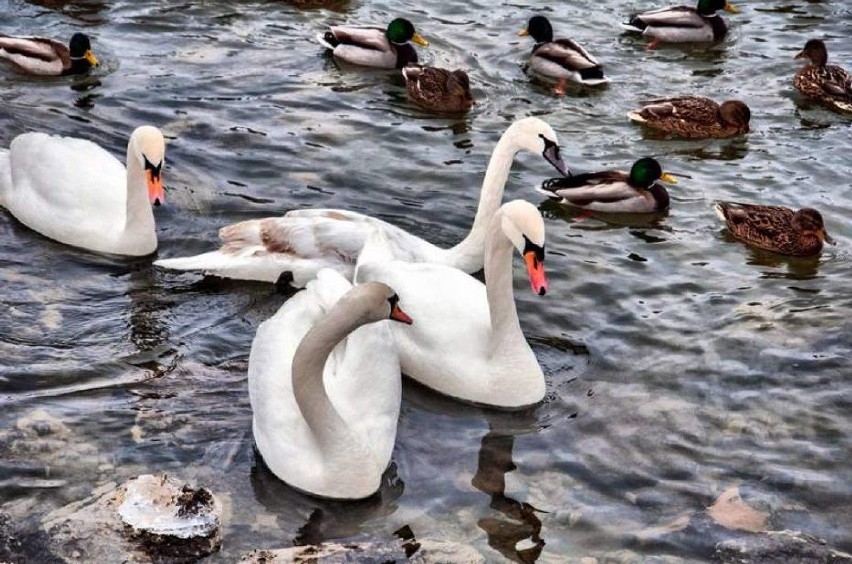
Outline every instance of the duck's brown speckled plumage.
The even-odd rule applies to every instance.
[[[715,207],[720,218],[724,220],[728,229],[736,239],[758,248],[785,255],[796,256],[810,256],[818,254],[822,250],[823,241],[832,242],[825,229],[821,214],[814,209],[806,208],[796,211],[785,207],[735,203],[731,202],[718,202]]]
[[[828,54],[824,43],[819,40],[809,40],[804,48],[795,58],[806,58],[811,62],[797,72],[793,81],[795,87],[808,98],[821,103],[831,109],[842,112],[852,113],[852,75],[841,67],[827,64]]]
[[[467,111],[474,103],[470,90],[470,83],[468,75],[463,70],[456,70],[450,71],[442,68],[409,66],[403,69],[408,94],[413,101],[425,108],[436,111],[449,112],[460,112]]]
[[[726,138],[749,132],[750,111],[747,105],[742,102],[733,100],[727,101],[720,105],[711,99],[698,96],[685,96],[681,97],[659,99],[645,102],[642,108],[627,114],[633,121],[663,133],[671,137],[685,139]]]

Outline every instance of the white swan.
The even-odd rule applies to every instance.
[[[396,258],[413,262],[430,262],[452,266],[470,273],[482,269],[486,230],[491,218],[501,204],[505,184],[515,156],[520,151],[527,151],[542,155],[565,176],[570,174],[561,159],[556,134],[548,124],[537,118],[525,118],[515,122],[504,132],[494,150],[484,179],[478,207],[472,228],[465,239],[450,249],[441,248],[384,221],[358,213],[331,209],[293,210],[281,217],[246,221],[221,228],[219,235],[223,244],[220,250],[190,257],[157,260],[154,264],[167,268],[181,270],[202,270],[210,274],[230,278],[276,282],[283,273],[291,273],[293,286],[302,287],[320,268],[331,267],[350,279],[356,259],[370,233],[376,228],[383,228]]]
[[[399,308],[397,295],[384,284],[373,282],[354,287],[337,272],[326,268],[302,291],[287,301],[275,315],[259,326],[250,353],[248,375],[249,396],[253,412],[253,429],[256,445],[266,464],[277,477],[304,492],[328,498],[358,499],[370,496],[379,488],[381,475],[388,465],[394,444],[401,396],[401,375],[392,337],[386,323],[367,324],[388,318],[408,323],[412,320]]]
[[[521,330],[513,297],[512,259],[513,247],[523,255],[534,293],[544,295],[547,289],[544,267],[544,222],[538,210],[528,202],[517,200],[504,204],[493,217],[490,223],[485,252],[485,284],[457,269],[429,263],[415,264],[392,259],[390,246],[381,237],[371,236],[359,261],[356,277],[358,281],[381,281],[398,290],[405,298],[406,311],[418,321],[411,327],[392,326],[403,374],[439,392],[465,401],[504,408],[520,408],[540,402],[546,393],[544,375]]]
[[[161,173],[164,159],[165,145],[162,133],[153,126],[141,126],[133,132],[128,143],[125,168],[115,157],[94,143],[81,139],[48,135],[44,133],[25,133],[14,138],[9,150],[0,150],[0,203],[21,223],[49,238],[77,247],[99,252],[133,256],[143,256],[153,253],[158,246],[151,204],[159,205],[164,199]]]

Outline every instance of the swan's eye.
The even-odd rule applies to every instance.
[[[525,234],[523,236],[525,243],[524,249],[522,255],[526,255],[530,252],[534,253],[535,259],[539,262],[543,262],[545,255],[545,249],[544,245],[538,245],[531,242],[529,238]]]
[[[161,172],[162,164],[162,160],[158,165],[154,165],[148,160],[147,156],[143,155],[144,163],[144,170],[150,170],[153,177],[159,177]]]
[[[395,294],[389,298],[388,301],[390,305],[392,310],[397,306],[400,300],[398,295],[396,294]]]

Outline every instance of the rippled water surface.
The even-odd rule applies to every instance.
[[[0,71],[0,147],[24,131],[39,130],[94,139],[123,160],[128,132],[146,122],[167,132],[166,205],[156,210],[161,258],[208,251],[222,225],[304,207],[333,206],[371,213],[449,247],[469,228],[490,151],[507,125],[519,117],[539,115],[558,131],[566,160],[577,170],[628,166],[638,156],[657,155],[667,168],[693,175],[671,190],[672,210],[658,217],[586,219],[546,202],[533,189],[553,172],[541,158],[523,155],[513,168],[506,194],[539,203],[547,218],[549,294],[533,297],[516,264],[516,290],[522,324],[549,376],[549,400],[529,413],[509,414],[466,407],[406,383],[394,461],[379,496],[358,504],[325,503],[303,496],[274,479],[253,452],[246,378],[247,355],[256,327],[289,297],[271,286],[230,282],[156,270],[149,260],[125,260],[81,252],[44,239],[0,211],[0,403],[0,508],[23,523],[87,494],[97,485],[143,473],[166,472],[212,487],[226,503],[225,543],[213,560],[232,560],[249,550],[336,539],[386,538],[405,524],[419,537],[471,543],[490,560],[547,561],[625,551],[709,559],[716,543],[735,534],[712,522],[705,509],[724,491],[737,486],[746,502],[771,515],[767,528],[810,532],[845,550],[852,549],[852,480],[850,474],[850,393],[852,138],[851,120],[803,103],[792,90],[793,56],[809,37],[826,37],[832,60],[852,68],[852,6],[844,1],[742,2],[728,38],[716,47],[650,50],[615,29],[625,13],[650,4],[610,0],[561,3],[463,1],[336,2],[330,9],[281,1],[0,1],[0,33],[66,37],[79,28],[89,33],[104,64],[91,78],[31,79]],[[334,64],[311,39],[328,23],[385,23],[398,14],[408,16],[432,45],[421,53],[430,63],[469,69],[478,103],[466,118],[430,116],[408,103],[401,79],[392,72],[362,71]],[[837,244],[813,260],[787,259],[747,249],[724,235],[710,207],[717,198],[819,208]],[[623,117],[641,98],[683,93],[742,98],[753,108],[752,133],[724,143],[648,140]],[[558,98],[524,72],[530,43],[515,35],[535,8],[550,16],[559,34],[570,34],[606,63],[611,87]],[[28,448],[33,422],[48,415],[64,425],[60,436]]]

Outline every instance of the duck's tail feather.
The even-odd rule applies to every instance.
[[[316,35],[316,40],[324,47],[329,50],[334,50],[339,43],[331,31],[324,32],[326,33]]]

